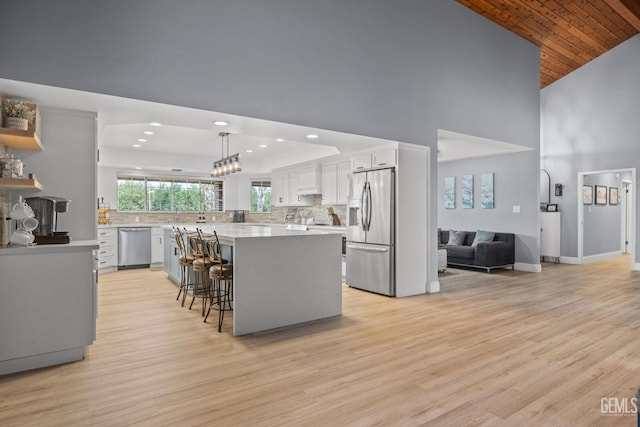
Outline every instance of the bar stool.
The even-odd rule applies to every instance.
[[[209,270],[209,276],[213,283],[213,288],[210,297],[209,307],[204,320],[205,323],[212,308],[218,311],[218,332],[221,332],[225,311],[232,311],[233,291],[233,265],[226,263],[222,257],[221,248],[216,231],[214,229],[213,254],[214,254],[213,263]],[[224,282],[224,290],[222,287],[222,282]]]
[[[189,309],[191,309],[196,298],[201,298],[202,302],[201,315],[204,316],[205,312],[206,302],[210,293],[210,281],[209,276],[207,273],[211,266],[211,259],[207,250],[207,246],[203,237],[203,233],[200,229],[196,229],[197,235],[190,237],[190,244],[194,257],[193,266],[195,281],[192,294],[192,300]]]
[[[187,253],[183,236],[179,228],[174,228],[174,236],[176,244],[180,253],[179,262],[181,269],[181,279],[179,287],[179,291],[176,300],[180,300],[180,296],[182,293],[182,299],[181,306],[184,306],[184,304],[188,290],[188,270],[193,264],[194,258],[191,254]]]

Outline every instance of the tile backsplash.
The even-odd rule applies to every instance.
[[[119,212],[115,210],[110,210],[110,220],[111,224],[131,224],[137,222],[155,224],[177,223],[195,223],[199,218],[198,212],[181,212],[177,215],[175,212],[157,213],[131,212]],[[295,208],[297,212],[295,217],[294,222],[301,223],[303,217],[307,219],[314,218],[315,222],[321,224],[326,224],[330,223],[327,206],[322,206],[321,201],[321,195],[317,195],[312,197],[312,205],[307,207],[301,207]],[[272,213],[251,213],[245,210],[245,222],[256,223],[265,223],[284,224],[287,213],[290,208],[286,207],[272,207]],[[215,222],[221,223],[228,222],[232,222],[233,211],[224,211],[226,212],[213,213],[209,212],[205,216],[206,223]],[[346,206],[341,205],[332,207],[343,225],[346,223]]]

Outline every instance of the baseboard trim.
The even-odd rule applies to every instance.
[[[620,251],[616,251],[614,252],[605,253],[594,255],[588,256],[584,256],[583,259],[583,263],[586,264],[610,259],[615,258],[622,256],[622,252]]]
[[[514,265],[514,270],[523,271],[527,272],[540,273],[542,270],[541,264],[532,264],[528,263],[516,262]]]
[[[577,257],[573,257],[561,256],[560,259],[560,263],[565,264],[579,265]]]
[[[426,293],[430,294],[433,293],[439,293],[440,291],[440,282],[437,280],[433,281],[432,281],[429,283],[427,285]]]

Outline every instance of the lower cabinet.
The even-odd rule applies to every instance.
[[[98,267],[100,272],[104,273],[115,270],[117,269],[118,259],[118,238],[117,227],[99,227],[97,232],[98,238],[98,242],[100,246],[98,252]]]
[[[164,242],[163,227],[152,227],[151,232],[151,267],[157,268],[163,266],[164,256],[164,247],[163,240]]]
[[[0,315],[0,375],[80,360],[84,357],[85,347],[94,342],[97,310],[97,286],[94,250],[99,249],[94,241],[75,241],[74,246],[62,245],[45,245],[22,249],[9,249],[7,254],[0,251],[0,270],[3,276],[0,285]]]
[[[179,248],[175,240],[175,236],[172,230],[166,227],[164,234],[164,270],[167,274],[168,278],[176,284],[180,284],[181,281],[180,252]],[[188,283],[194,283],[193,270],[189,269],[188,271],[189,279]]]

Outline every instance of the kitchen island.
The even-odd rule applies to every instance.
[[[229,247],[234,269],[234,298],[233,335],[242,335],[335,316],[342,314],[341,267],[341,256],[342,238],[339,232],[318,230],[308,231],[290,230],[280,227],[261,226],[237,224],[192,224],[180,226],[192,232],[197,226],[206,234],[217,232],[221,245]]]

